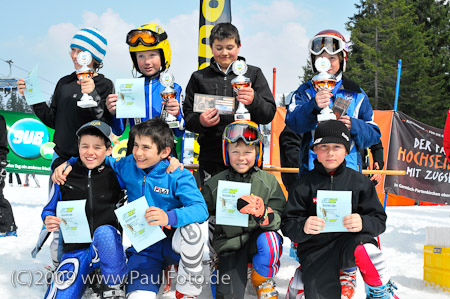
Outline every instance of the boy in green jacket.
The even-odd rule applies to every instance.
[[[219,173],[208,180],[202,190],[210,215],[210,223],[212,238],[212,245],[217,263],[215,276],[218,280],[217,285],[212,288],[216,298],[244,298],[245,289],[247,281],[247,268],[249,263],[253,264],[251,276],[252,285],[256,290],[259,298],[278,298],[272,278],[279,270],[282,251],[282,238],[276,231],[280,229],[281,217],[286,203],[286,199],[276,178],[271,174],[260,169],[262,163],[263,149],[263,136],[256,123],[245,120],[239,120],[226,126],[223,135],[223,156],[224,162],[229,168]],[[215,224],[216,206],[219,181],[229,181],[251,184],[251,192],[239,198],[231,208],[248,215],[248,226],[222,225]],[[221,197],[221,203],[225,200]]]

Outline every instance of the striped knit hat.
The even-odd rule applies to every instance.
[[[100,31],[94,28],[83,28],[77,32],[74,36],[70,45],[70,47],[76,47],[84,51],[87,51],[91,53],[92,57],[100,63],[103,61],[105,54],[106,56],[107,40]]]

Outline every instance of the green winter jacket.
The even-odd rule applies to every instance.
[[[208,180],[201,191],[207,204],[209,213],[212,217],[216,215],[216,205],[218,181],[222,180],[251,183],[251,193],[260,197],[264,200],[265,205],[271,207],[274,212],[274,218],[272,222],[265,226],[260,226],[253,216],[249,215],[249,223],[248,227],[243,227],[223,225],[215,225],[213,236],[213,247],[217,255],[225,251],[234,251],[243,247],[248,240],[252,232],[259,228],[269,231],[276,231],[280,229],[281,223],[281,217],[285,208],[286,200],[281,188],[275,176],[254,166],[247,174],[240,174],[231,169],[228,169],[219,173]]]

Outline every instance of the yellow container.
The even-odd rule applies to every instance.
[[[424,280],[429,283],[438,285],[450,293],[450,248],[425,245],[424,248]]]

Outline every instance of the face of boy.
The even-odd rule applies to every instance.
[[[248,145],[241,141],[236,142],[238,143],[231,143],[227,145],[227,149],[229,157],[229,161],[232,168],[237,172],[243,174],[249,171],[255,164],[256,156],[257,151],[255,145]]]
[[[161,59],[159,50],[148,50],[150,51],[146,51],[136,52],[136,56],[138,65],[138,67],[141,73],[146,76],[151,76],[153,75],[160,70],[161,66]]]
[[[327,172],[331,172],[336,170],[339,165],[343,162],[347,154],[345,146],[343,144],[331,143],[325,144],[319,144],[314,147],[314,153],[316,153],[318,161],[323,165]]]
[[[235,38],[228,38],[221,41],[215,40],[214,41],[211,48],[215,61],[219,64],[222,69],[227,69],[231,63],[237,60],[240,49],[236,43]]]
[[[105,159],[105,157],[111,155],[112,147],[107,149],[105,145],[105,140],[101,137],[90,135],[82,135],[80,139],[79,146],[79,152],[80,158],[84,165],[89,169],[93,169],[102,164]]]
[[[325,51],[324,51],[316,58],[320,57],[324,57],[330,60],[331,66],[329,70],[327,71],[329,74],[336,75],[338,72],[340,68],[340,57],[338,54],[334,55],[331,55],[329,54]]]
[[[142,136],[136,135],[133,148],[133,155],[137,165],[141,169],[145,169],[155,165],[162,160],[166,158],[170,153],[170,148],[168,147],[164,148],[158,155],[158,149],[157,144],[155,144],[151,138],[147,136]]]
[[[71,47],[70,55],[74,65],[75,70],[77,70],[81,68],[81,65],[78,64],[77,59],[78,53],[84,51],[76,47]],[[94,63],[94,59],[93,58],[91,62],[88,66],[89,68],[93,68]]]

